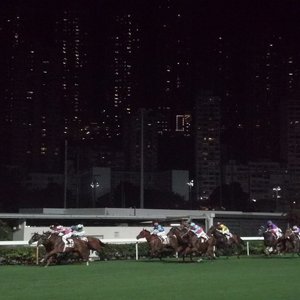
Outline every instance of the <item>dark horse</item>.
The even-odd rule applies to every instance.
[[[285,247],[284,247],[286,252],[290,252],[299,256],[300,256],[300,240],[298,235],[294,233],[292,229],[290,228],[288,228],[285,233],[284,236],[284,241]]]
[[[56,233],[47,232],[38,236],[38,233],[35,233],[29,241],[29,243],[34,243],[32,242],[37,241],[39,246],[41,244],[45,246],[46,254],[42,260],[42,262],[46,262],[46,268],[50,264],[53,258],[60,254],[67,253],[77,253],[82,260],[86,262],[86,265],[89,265],[89,253],[90,251],[87,245],[87,242],[81,240],[77,238],[72,238],[68,239],[71,244],[65,247],[65,245],[61,237]]]
[[[198,254],[201,256],[205,256],[211,259],[215,259],[214,252],[215,238],[211,237],[206,241],[198,238],[192,231],[185,227],[172,227],[168,233],[168,237],[175,236],[178,243],[177,253],[182,256],[183,260],[185,260],[185,257],[189,255],[192,261],[192,254]]]
[[[161,259],[164,254],[170,254],[176,251],[177,245],[177,241],[173,239],[169,239],[168,244],[164,244],[160,238],[156,235],[154,234],[152,235],[149,230],[144,229],[137,235],[136,239],[139,240],[137,239],[145,238],[150,248],[150,256],[153,257],[157,257]]]
[[[188,246],[185,250],[185,254],[192,253],[196,253],[202,255],[200,256],[205,256],[209,259],[215,259],[215,256],[214,249],[216,245],[216,240],[214,236],[211,236],[206,240],[202,238],[198,238],[196,234],[192,231],[190,230],[189,229],[183,238],[186,236],[188,240]]]
[[[258,230],[258,235],[263,237],[264,239],[264,247],[265,245],[264,253],[267,255],[274,254],[278,254],[282,248],[282,244],[284,240],[281,236],[278,240],[276,237],[272,232],[265,230],[267,229],[263,226],[261,226]]]
[[[183,260],[185,260],[186,252],[186,250],[189,245],[187,238],[184,238],[183,235],[187,233],[187,230],[185,228],[177,227],[172,227],[167,234],[168,238],[171,239],[176,240],[176,248],[175,250],[177,254],[182,256]]]
[[[53,245],[48,239],[48,238],[51,233],[49,232],[45,232],[42,234],[35,232],[32,236],[28,242],[30,246],[32,244],[35,242],[37,242],[37,246],[42,245],[44,246],[46,253],[48,253],[53,250]],[[57,259],[57,257],[51,256],[50,260],[49,258],[49,263]]]
[[[216,244],[215,246],[217,251],[223,251],[227,256],[233,254],[234,252],[237,256],[239,258],[245,244],[244,242],[239,235],[232,233],[232,235],[228,238],[223,234],[214,226],[211,226],[207,232],[208,237],[209,236],[213,236],[216,240]]]

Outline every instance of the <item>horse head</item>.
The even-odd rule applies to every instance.
[[[138,239],[145,238],[150,236],[150,232],[144,228],[137,236],[136,239]]]
[[[214,225],[212,226],[208,229],[207,234],[209,236],[214,236],[217,231],[217,229]]]
[[[34,232],[32,236],[28,242],[29,245],[33,244],[33,243],[38,241],[40,239],[41,235],[37,232]]]
[[[263,236],[263,235],[266,230],[264,226],[260,226],[258,230],[258,234],[259,236]]]
[[[175,230],[176,232],[176,227],[171,227],[171,228],[167,234],[168,238],[169,237],[175,236],[176,238],[176,234]]]

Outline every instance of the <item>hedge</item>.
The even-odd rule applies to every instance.
[[[27,246],[15,246],[13,247],[4,247],[0,248],[0,264],[9,264],[32,265],[36,263],[36,248]],[[107,244],[100,253],[97,253],[101,261],[102,260],[124,260],[135,259],[136,255],[136,251],[135,244]],[[254,241],[250,243],[250,255],[260,255],[264,253],[263,250],[264,250],[263,243],[259,241]],[[139,257],[144,258],[149,258],[149,247],[147,243],[140,243],[138,246],[138,251]],[[59,257],[58,262],[63,263],[67,263],[71,260],[73,261],[75,258],[69,255],[61,254]],[[40,259],[45,253],[44,247],[39,247],[39,255]],[[244,255],[247,253],[245,248],[242,253]]]

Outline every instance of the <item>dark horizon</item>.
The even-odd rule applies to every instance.
[[[6,147],[0,150],[0,165],[20,166],[29,172],[62,173],[64,166],[64,140],[68,139],[71,151],[69,159],[77,170],[97,165],[126,170],[139,170],[139,109],[148,108],[146,121],[148,154],[146,162],[146,171],[158,171],[174,169],[187,169],[193,178],[206,166],[207,159],[211,166],[225,166],[230,161],[246,164],[250,162],[266,161],[287,165],[286,169],[297,172],[298,156],[297,126],[298,122],[297,101],[300,90],[300,21],[299,17],[300,1],[201,1],[197,0],[113,1],[24,1],[2,1],[0,5],[0,38],[3,42],[0,51],[0,96],[3,104],[0,110],[0,137]],[[80,151],[82,162],[80,166],[76,161]],[[222,172],[213,176],[222,178]],[[209,103],[213,97],[214,104]]]

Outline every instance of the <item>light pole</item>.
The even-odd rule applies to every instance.
[[[100,186],[99,182],[94,179],[91,183],[90,185],[92,189],[92,207],[95,208],[96,204],[96,189]]]
[[[275,191],[276,203],[276,211],[278,211],[279,205],[279,199],[281,196],[279,195],[279,191],[281,191],[281,187],[279,186],[275,187],[273,189],[274,193]]]
[[[193,208],[192,197],[192,188],[194,185],[194,181],[193,179],[188,182],[187,183],[187,184],[189,188],[189,203],[190,201],[191,208]]]

